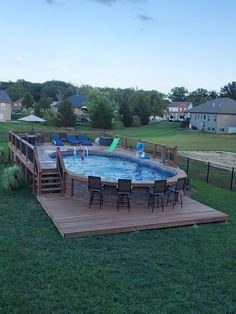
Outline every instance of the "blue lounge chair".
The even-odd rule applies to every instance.
[[[62,140],[56,135],[52,135],[51,139],[54,145],[59,146],[64,146],[64,144]]]
[[[86,135],[80,135],[79,138],[80,143],[83,145],[88,146],[92,146],[93,145],[91,141],[90,142]]]
[[[76,139],[76,136],[71,134],[67,134],[67,141],[71,144],[76,145],[80,144],[80,141]]]

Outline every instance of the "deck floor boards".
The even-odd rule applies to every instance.
[[[88,203],[78,200],[70,198],[60,194],[38,195],[39,201],[47,213],[51,218],[61,235],[65,237],[80,237],[94,235],[114,233],[163,228],[177,227],[196,224],[220,222],[226,221],[230,218],[225,214],[189,198],[184,198],[184,205],[182,209],[178,203],[173,210],[171,205],[165,208],[163,213],[160,208],[155,208],[154,212],[146,207],[131,206],[130,213],[127,208],[123,207],[117,213],[115,205],[104,205],[101,210],[98,205],[93,205],[89,209]]]

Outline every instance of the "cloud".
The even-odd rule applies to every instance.
[[[56,3],[55,0],[46,0],[47,3],[51,5],[55,4]]]
[[[90,0],[91,1],[97,2],[102,4],[105,5],[111,6],[113,4],[119,2],[121,2],[122,0]],[[123,1],[129,2],[142,2],[147,0],[123,0]]]
[[[156,21],[155,20],[155,19],[147,15],[138,15],[135,17],[143,22],[147,23],[152,22]]]
[[[47,69],[52,70],[54,68],[53,65],[48,64],[47,67]]]
[[[24,62],[22,61],[24,61],[22,57],[18,56],[17,58],[16,56],[16,62],[20,64]]]

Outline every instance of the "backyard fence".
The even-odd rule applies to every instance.
[[[207,182],[222,188],[232,191],[236,192],[236,175],[234,167],[226,169],[219,166],[215,164],[208,162],[200,161],[178,155],[177,162],[178,166],[184,170],[188,175],[189,179],[196,179]]]

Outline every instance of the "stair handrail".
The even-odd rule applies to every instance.
[[[63,193],[65,193],[66,181],[65,183],[66,175],[66,170],[63,158],[61,152],[60,148],[58,147],[57,146],[56,157],[56,166],[58,170],[62,185],[62,189]]]

